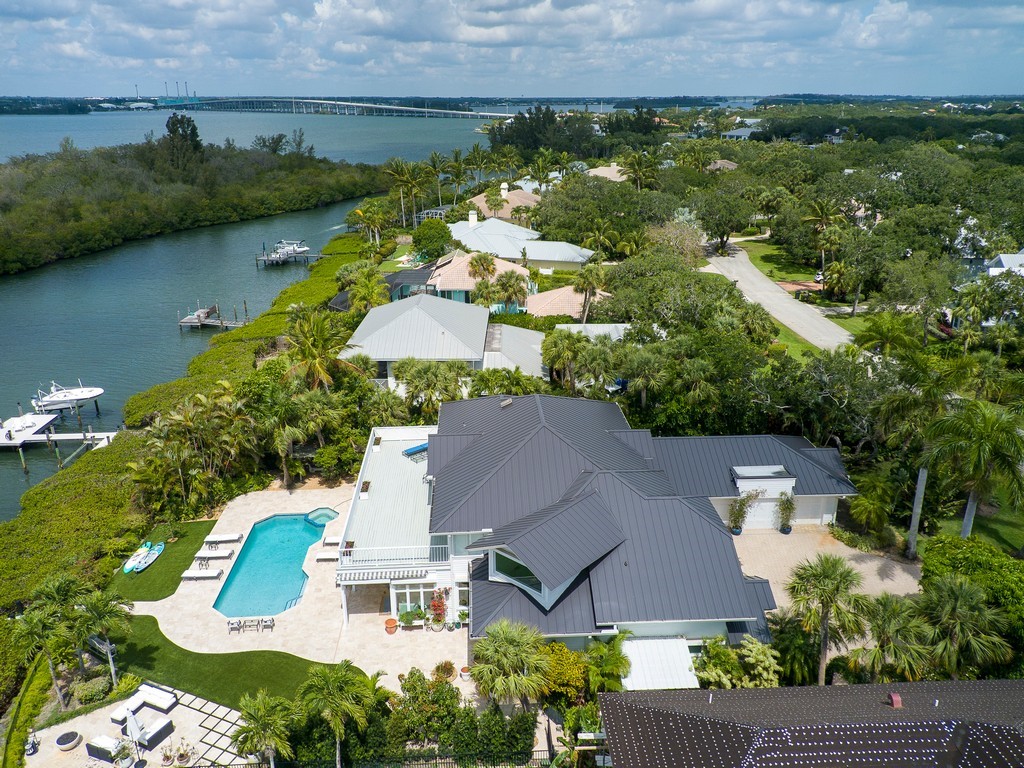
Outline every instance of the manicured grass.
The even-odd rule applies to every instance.
[[[126,637],[114,637],[121,669],[147,679],[187,691],[234,709],[243,693],[254,693],[261,688],[267,689],[270,694],[292,698],[313,662],[280,652],[256,651],[216,654],[195,653],[176,646],[161,633],[155,617],[137,616],[132,619],[132,633]],[[226,648],[230,641],[225,628],[223,640]]]
[[[134,601],[154,601],[166,598],[175,592],[180,582],[181,575],[190,565],[195,555],[214,526],[215,520],[183,523],[178,527],[180,531],[176,541],[167,543],[168,530],[166,526],[158,526],[146,539],[155,543],[165,540],[165,549],[155,562],[141,573],[124,574],[120,569],[110,581],[109,588],[124,597]]]
[[[972,531],[973,535],[1009,553],[1015,553],[1024,547],[1024,517],[1011,511],[1007,510],[992,516],[976,515]],[[940,521],[940,532],[955,536],[959,536],[962,524],[962,515]]]
[[[853,317],[845,316],[828,315],[828,319],[844,328],[851,333],[855,335],[866,328],[868,319],[866,315],[860,314]]]
[[[818,351],[816,347],[802,337],[798,335],[789,328],[776,321],[779,331],[776,338],[778,343],[787,345],[787,351],[790,356],[798,360],[803,360],[803,352],[808,352],[813,353]]]
[[[785,254],[780,246],[760,241],[747,241],[737,244],[746,251],[754,265],[767,276],[774,281],[808,281],[813,280],[817,270],[815,266],[809,266],[791,259]]]

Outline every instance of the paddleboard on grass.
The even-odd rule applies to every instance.
[[[164,542],[160,542],[155,545],[147,552],[143,556],[139,562],[134,566],[134,570],[136,573],[141,572],[154,562],[164,549],[165,545]]]
[[[123,573],[129,573],[133,571],[138,564],[148,553],[152,546],[151,542],[146,542],[136,550],[128,559],[124,564],[123,569]]]

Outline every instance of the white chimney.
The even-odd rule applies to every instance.
[[[478,215],[476,210],[471,209],[468,213],[468,223],[470,227],[476,227],[478,224]]]
[[[502,182],[500,188],[500,192],[502,199],[507,199],[509,192],[509,186],[507,182]]]

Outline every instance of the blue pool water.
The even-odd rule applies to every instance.
[[[227,617],[249,617],[272,616],[282,612],[298,601],[302,594],[307,578],[302,566],[309,547],[320,539],[324,528],[307,522],[305,514],[273,516],[254,525],[237,558],[214,604],[214,608]]]

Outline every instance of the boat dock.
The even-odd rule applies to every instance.
[[[197,310],[182,317],[179,311],[178,320],[179,329],[188,328],[218,328],[224,330],[233,329],[242,327],[248,323],[247,303],[243,302],[244,317],[242,321],[238,319],[237,307],[234,308],[234,320],[228,320],[221,316],[220,310],[217,304],[202,308],[197,301]]]
[[[23,471],[27,474],[28,470],[24,455],[24,448],[34,445],[44,445],[53,450],[57,457],[58,467],[62,467],[84,450],[101,448],[109,445],[117,433],[113,432],[93,432],[91,427],[86,431],[71,433],[57,433],[52,431],[52,424],[60,417],[56,414],[44,413],[30,413],[5,419],[0,424],[0,448],[16,448],[21,458]],[[61,458],[58,443],[82,443],[66,460]]]
[[[322,257],[322,253],[311,254],[310,249],[303,240],[279,240],[269,253],[264,245],[262,253],[255,256],[257,270],[262,262],[263,266],[278,265],[291,262],[296,263],[301,261],[308,265],[311,257],[315,260]]]

